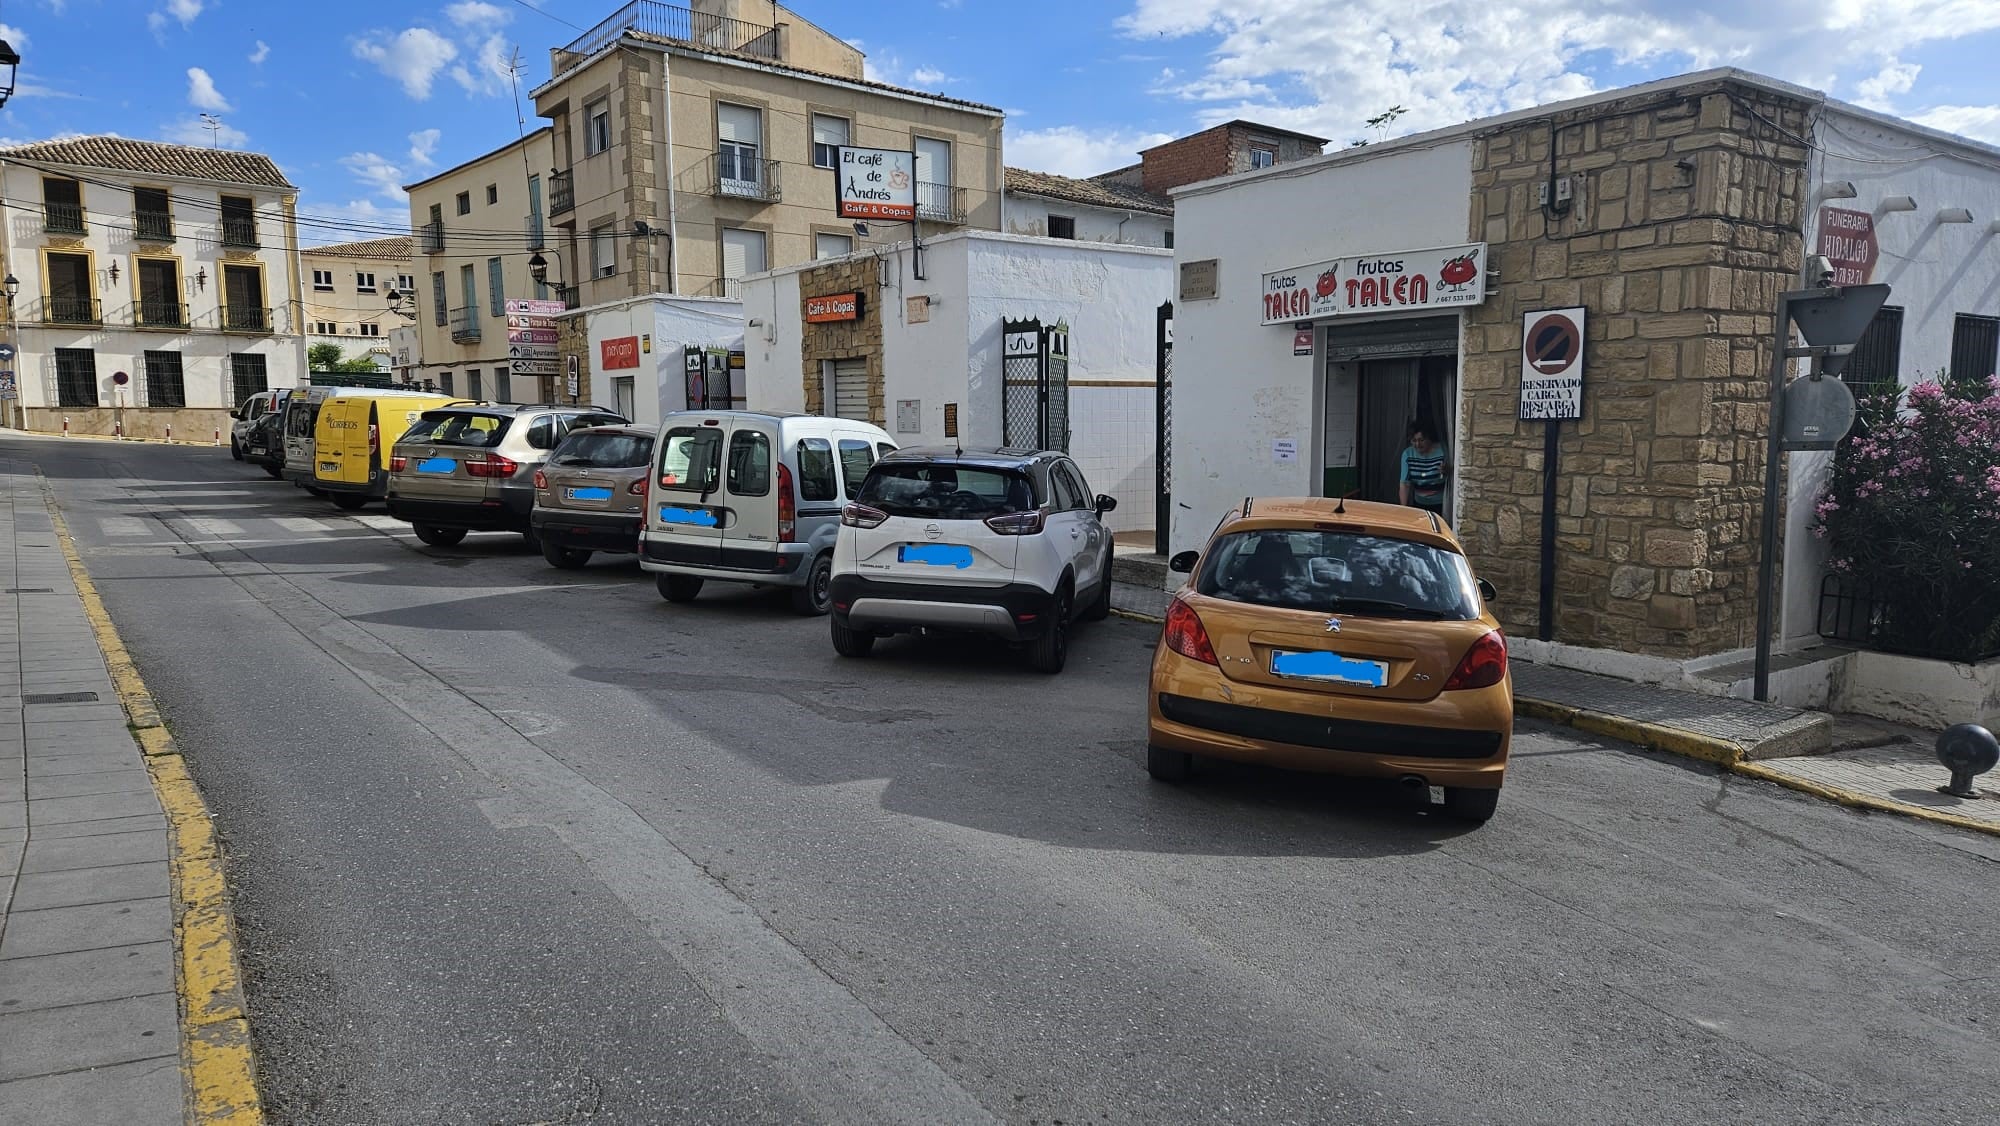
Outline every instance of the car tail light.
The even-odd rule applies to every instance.
[[[1170,649],[1187,658],[1220,667],[1219,663],[1201,620],[1193,608],[1184,599],[1176,598],[1170,602],[1163,632],[1164,640]]]
[[[628,494],[642,498],[646,497],[649,491],[650,478],[646,476],[641,476],[630,484],[627,489]]]
[[[532,481],[535,489],[546,489],[548,486],[547,476],[543,470],[537,469],[533,475]]]
[[[368,448],[371,455],[376,455],[379,451],[379,426],[372,422],[368,428]]]
[[[518,463],[506,458],[490,454],[484,461],[465,461],[464,466],[469,476],[480,478],[506,478],[512,476],[519,467]]]
[[[860,504],[848,504],[842,510],[841,523],[846,526],[868,529],[876,528],[888,519],[887,514],[871,507]]]
[[[1497,630],[1486,634],[1473,644],[1443,687],[1446,690],[1472,689],[1489,687],[1499,683],[1507,673],[1507,653],[1503,635]]]
[[[402,472],[406,470],[408,461],[407,456],[397,455],[390,458],[390,468],[392,472]]]
[[[1044,513],[1038,509],[1033,511],[993,517],[983,521],[989,528],[998,534],[1005,535],[1028,535],[1037,534],[1042,531],[1044,524]]]
[[[788,467],[781,462],[777,467],[778,509],[778,542],[786,543],[795,542],[796,530],[797,505],[793,490],[793,479]]]

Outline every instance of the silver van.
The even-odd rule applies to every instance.
[[[707,580],[791,587],[793,609],[808,616],[827,613],[832,557],[842,507],[858,493],[871,465],[897,445],[888,432],[867,423],[831,417],[737,411],[682,411],[663,419],[655,444],[639,557],[642,569],[655,573],[660,595],[670,602],[691,602]]]

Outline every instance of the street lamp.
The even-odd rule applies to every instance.
[[[4,294],[7,309],[8,341],[14,350],[14,359],[7,365],[10,369],[25,366],[20,358],[20,339],[16,315],[15,302],[21,286],[18,278],[9,272],[0,283],[0,294]],[[11,397],[8,401],[0,401],[0,424],[13,425],[13,409]],[[25,430],[25,408],[22,408],[21,429]],[[16,381],[14,395],[18,397],[18,381]],[[6,48],[5,42],[0,40],[0,48]]]
[[[4,106],[16,89],[16,70],[21,60],[19,55],[6,40],[0,38],[0,69],[4,69],[4,79],[0,79],[0,106]]]
[[[548,285],[549,262],[538,249],[527,262],[532,280],[539,285]],[[559,296],[566,287],[563,277],[559,276],[555,283]],[[561,265],[561,256],[559,251],[553,249],[549,252],[556,255],[558,265]]]
[[[405,292],[392,287],[386,292],[386,302],[389,310],[408,320],[414,321],[419,317],[414,292]]]

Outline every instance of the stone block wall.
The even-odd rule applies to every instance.
[[[1559,448],[1555,641],[1680,659],[1745,647],[1752,643],[1770,355],[1776,296],[1798,278],[1807,177],[1807,105],[1755,88],[1722,81],[1506,125],[1476,140],[1470,234],[1489,243],[1498,292],[1465,319],[1459,468],[1462,536],[1479,569],[1501,589],[1501,616],[1511,632],[1534,637],[1537,625],[1545,422],[1518,420],[1523,316],[1529,311],[1575,306],[1587,308],[1583,418],[1562,424]],[[1554,136],[1554,175],[1570,177],[1576,194],[1567,215],[1545,215],[1536,189],[1551,176],[1550,137]]]
[[[868,361],[868,423],[885,425],[884,372],[882,320],[884,313],[879,282],[879,260],[871,256],[858,256],[811,268],[798,275],[801,301],[810,297],[858,291],[864,300],[862,314],[857,320],[802,325],[801,374],[806,414],[830,414],[832,405],[826,402],[822,363],[834,360],[864,358]],[[804,317],[803,308],[779,312],[778,316]]]

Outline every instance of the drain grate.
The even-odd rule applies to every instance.
[[[54,588],[6,588],[4,593],[11,594],[33,594],[54,593]]]
[[[100,698],[96,692],[86,691],[24,695],[22,698],[24,705],[81,703],[95,702]]]

